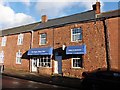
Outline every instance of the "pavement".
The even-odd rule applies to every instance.
[[[82,80],[78,78],[73,78],[62,76],[61,76],[53,75],[55,76],[51,75],[52,76],[44,75],[40,75],[37,73],[24,72],[20,71],[21,72],[15,71],[4,71],[2,74],[2,75],[14,77],[22,79],[29,80],[33,81],[38,82],[49,84],[63,86],[63,87],[67,87],[79,89],[81,88],[81,82]]]

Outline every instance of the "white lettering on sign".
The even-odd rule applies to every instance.
[[[32,51],[32,53],[43,53],[47,51],[45,51]]]
[[[70,49],[67,51],[82,51],[82,49]]]

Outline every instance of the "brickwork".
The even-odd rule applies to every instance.
[[[46,68],[42,67],[38,69],[40,75],[52,75],[52,68]]]
[[[34,34],[34,42],[33,47],[37,47],[35,48],[41,47],[45,47],[49,46],[54,47],[54,55],[55,53],[56,52],[60,52],[62,53],[63,57],[62,62],[62,72],[64,76],[81,77],[83,71],[91,71],[100,68],[106,68],[106,55],[105,48],[104,29],[102,21],[97,21],[99,22],[92,22],[86,23],[74,24],[68,25],[61,27],[49,29],[35,31]],[[77,69],[75,69],[71,67],[71,63],[72,57],[69,57],[72,55],[63,55],[64,52],[65,54],[65,51],[62,51],[62,45],[65,44],[66,46],[79,45],[86,44],[87,48],[87,52],[83,57],[84,61],[83,62],[83,68]],[[71,42],[71,29],[76,28],[78,28],[81,27],[83,32],[83,40],[78,42]],[[47,44],[45,45],[39,45],[39,37],[40,33],[46,33],[47,35]],[[44,70],[42,68],[38,69],[41,70],[40,73]],[[49,73],[49,68],[47,73]],[[47,70],[46,68],[45,72]],[[53,65],[54,67],[54,62]],[[51,71],[50,74],[52,73]],[[54,61],[54,58],[53,59]]]
[[[117,20],[120,20],[120,18],[109,18],[111,19],[107,19],[106,21],[108,29],[109,37],[109,41],[110,45],[109,43],[110,49],[110,59],[111,69],[118,69],[118,64],[120,67],[120,62],[118,60],[118,53],[119,55],[118,51],[118,47],[119,43],[118,38],[119,33],[118,30],[119,32],[118,26],[119,24],[118,23],[119,21]],[[120,68],[119,69],[120,71]]]
[[[54,50],[52,60],[52,67],[50,68],[40,68],[39,66],[38,70],[39,74],[48,74],[50,75],[54,73],[54,67],[55,53],[58,52],[62,55],[62,72],[63,76],[78,77],[82,77],[82,72],[87,71],[91,71],[95,70],[99,68],[107,68],[106,58],[105,39],[104,26],[102,21],[98,21],[94,22],[92,21],[90,22],[82,23],[70,24],[60,27],[46,29],[34,31],[33,34],[33,41],[31,49],[32,48],[52,47],[54,48]],[[23,41],[23,45],[17,45],[18,34],[12,35],[8,35],[7,37],[7,41],[6,46],[0,47],[0,51],[3,50],[4,52],[4,61],[5,69],[21,70],[26,71],[30,71],[30,58],[28,58],[27,53],[27,52],[30,48],[31,38],[31,33],[29,32],[25,32],[27,33],[22,33],[24,34]],[[110,63],[112,68],[114,69],[118,69],[118,52],[118,18],[111,18],[113,19],[109,19],[106,21],[107,25],[107,29],[109,34],[110,46],[110,59],[111,59]],[[65,44],[67,48],[67,46],[73,46],[86,44],[86,54],[83,55],[83,68],[72,68],[72,55],[66,55],[66,51],[64,50],[62,50],[62,45]],[[81,41],[76,42],[72,42],[71,39],[71,29],[75,28],[79,28],[81,27],[82,29],[82,35],[83,37]],[[41,34],[46,32],[47,36],[47,44],[45,45],[39,45],[39,41],[40,35]],[[22,60],[22,64],[16,64],[16,52],[20,51],[19,50],[21,51],[23,55]],[[1,38],[3,37],[0,37],[0,41],[1,43]]]
[[[52,29],[44,29],[42,30],[34,31],[33,38],[33,47],[32,48],[45,47],[53,47],[53,33]],[[39,45],[40,35],[41,34],[43,33],[46,33],[47,35],[47,41],[46,45]]]
[[[7,37],[7,41],[6,46],[3,46],[2,49],[4,52],[4,68],[7,69],[13,69],[14,71],[14,69],[18,70],[29,71],[29,61],[30,60],[26,59],[25,55],[23,58],[22,56],[22,63],[20,64],[16,64],[16,52],[18,52],[20,50],[21,51],[23,55],[27,52],[25,51],[28,51],[30,47],[30,41],[31,37],[30,33],[24,33],[23,45],[17,45],[18,35],[19,34],[6,36]]]

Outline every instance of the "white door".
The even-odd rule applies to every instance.
[[[58,74],[58,61],[55,60],[54,63],[54,73],[57,74]]]
[[[31,59],[32,67],[32,72],[37,72],[37,58],[33,58]]]
[[[59,74],[63,73],[62,72],[62,56],[55,56],[54,67],[54,73]]]

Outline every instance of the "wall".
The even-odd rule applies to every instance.
[[[118,22],[120,18],[116,17],[118,18],[111,18],[106,20],[107,28],[109,36],[109,40],[110,52],[110,59],[111,69],[119,69],[120,71],[120,62],[118,60],[119,52],[118,49],[119,51],[118,47],[119,43],[118,38],[118,36],[120,32],[117,31],[119,30],[118,25],[119,25]]]
[[[51,29],[44,29],[42,30],[34,31],[33,36],[33,44],[32,48],[36,48],[49,47],[53,47],[53,30]],[[45,74],[49,75],[47,74],[51,75],[53,72],[53,67],[48,68],[42,67],[44,68],[40,67],[38,69],[39,74],[42,74],[47,75]],[[46,45],[39,45],[40,35],[41,34],[43,33],[46,33],[47,35],[47,41]],[[52,61],[51,61],[51,64],[55,63]],[[52,66],[54,65],[50,65]]]
[[[81,23],[71,24],[56,28],[52,28],[35,31],[33,33],[33,44],[32,48],[36,48],[49,47],[49,46],[54,48],[54,51],[52,59],[52,68],[40,68],[38,69],[40,74],[47,74],[51,75],[53,73],[54,69],[54,63],[55,57],[54,59],[55,52],[59,52],[63,56],[62,63],[62,71],[64,76],[76,77],[80,77],[82,76],[82,72],[87,71],[93,71],[99,68],[105,68],[107,67],[106,60],[105,42],[105,38],[103,22],[101,21],[97,21],[95,22],[91,22]],[[3,50],[5,53],[4,61],[5,69],[11,69],[20,70],[29,71],[29,58],[25,56],[22,60],[22,64],[18,65],[16,63],[16,52],[19,50],[21,50],[24,55],[26,55],[28,50],[30,49],[31,35],[29,32],[28,33],[24,33],[23,45],[17,45],[17,41],[18,35],[8,35],[7,38],[7,43],[5,47],[0,47],[0,50]],[[112,68],[117,69],[118,69],[118,46],[118,18],[111,18],[106,21],[107,23],[107,28],[109,33],[110,47],[110,54],[111,62],[110,60],[111,66]],[[62,45],[65,44],[67,48],[67,46],[79,45],[86,44],[86,48],[87,52],[84,56],[83,54],[83,68],[75,69],[71,67],[71,55],[66,55],[65,51],[62,50]],[[83,31],[83,40],[78,42],[71,42],[71,29],[74,28],[78,28],[81,27]],[[39,45],[39,35],[42,33],[47,33],[47,44],[45,45]],[[0,40],[1,42],[1,37]]]
[[[25,71],[29,71],[29,60],[26,56],[26,51],[28,51],[30,47],[30,41],[31,37],[30,33],[24,33],[23,41],[23,45],[17,45],[18,34],[5,36],[7,37],[7,41],[6,46],[4,46],[2,47],[1,45],[2,49],[4,52],[4,68],[7,69],[20,70]],[[22,56],[22,63],[20,64],[16,64],[16,52],[20,51],[19,50],[23,53],[21,54],[24,54],[24,56]]]
[[[63,57],[62,63],[62,67],[63,75],[68,76],[77,77],[81,77],[83,71],[91,71],[95,70],[99,68],[106,68],[106,56],[105,47],[104,30],[103,23],[100,21],[98,21],[96,22],[83,23],[77,24],[67,25],[63,27],[55,28],[54,33],[55,33],[54,36],[54,48],[56,49],[61,48],[63,44],[67,44],[65,45],[68,46],[79,45],[86,44],[87,48],[87,52],[83,57],[84,61],[83,62],[83,68],[77,69],[71,68],[71,55],[70,55]],[[83,31],[83,40],[79,42],[71,42],[71,29],[76,27],[77,28],[81,27]]]
[[[106,68],[106,59],[105,42],[104,33],[104,29],[102,21],[98,21],[96,22],[92,22],[84,23],[74,24],[66,25],[61,27],[49,29],[42,30],[36,31],[34,33],[34,42],[33,47],[45,47],[50,46],[54,48],[54,54],[55,56],[55,52],[59,52],[63,56],[62,63],[62,71],[64,76],[79,77],[81,77],[82,73],[82,72],[87,71],[91,71],[95,70],[99,68]],[[62,45],[65,44],[67,48],[67,46],[69,46],[86,44],[87,48],[87,52],[83,57],[83,68],[75,69],[71,67],[71,55],[66,55],[65,51],[62,50]],[[83,31],[83,40],[78,42],[71,42],[71,29],[74,28],[78,28],[81,27]],[[39,43],[39,34],[42,33],[47,33],[47,44],[45,45],[40,46]],[[49,74],[53,74],[52,73],[51,71],[53,70],[54,72],[54,62],[52,70],[49,70],[48,69]],[[41,69],[40,67],[41,71],[43,71],[43,69],[46,71],[46,69],[43,68]],[[53,59],[54,61],[54,57],[53,55]]]

